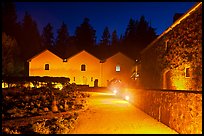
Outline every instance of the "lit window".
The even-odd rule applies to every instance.
[[[190,77],[190,68],[186,68],[185,71],[185,77]]]
[[[45,70],[49,70],[49,64],[45,64]]]
[[[63,62],[67,62],[67,59],[63,59]]]
[[[81,66],[81,71],[86,71],[86,66],[87,65],[83,64]]]
[[[116,72],[120,72],[120,66],[118,64],[116,67]]]

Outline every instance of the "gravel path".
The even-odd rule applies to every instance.
[[[71,134],[177,134],[177,132],[176,132],[165,125],[159,122],[140,110],[126,101],[115,97],[114,95],[108,93],[96,92],[90,92],[90,97],[88,100],[88,109],[85,111],[80,112],[78,120],[74,130],[71,131]]]

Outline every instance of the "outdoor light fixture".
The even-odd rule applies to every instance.
[[[117,90],[115,88],[113,91],[114,95],[118,94],[117,93]]]
[[[129,101],[129,96],[127,94],[125,97],[125,100]]]

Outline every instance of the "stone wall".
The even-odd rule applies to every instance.
[[[131,89],[133,90],[128,90],[132,92],[132,98],[131,102],[137,107],[143,111],[157,120],[168,126],[176,131],[181,134],[201,134],[202,132],[202,92],[200,91],[193,91],[171,90],[151,90]]]

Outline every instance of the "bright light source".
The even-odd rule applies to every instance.
[[[125,98],[125,100],[129,101],[127,100],[129,100],[129,96],[126,95]]]
[[[115,88],[113,91],[114,95],[118,94],[117,93],[117,90]]]

